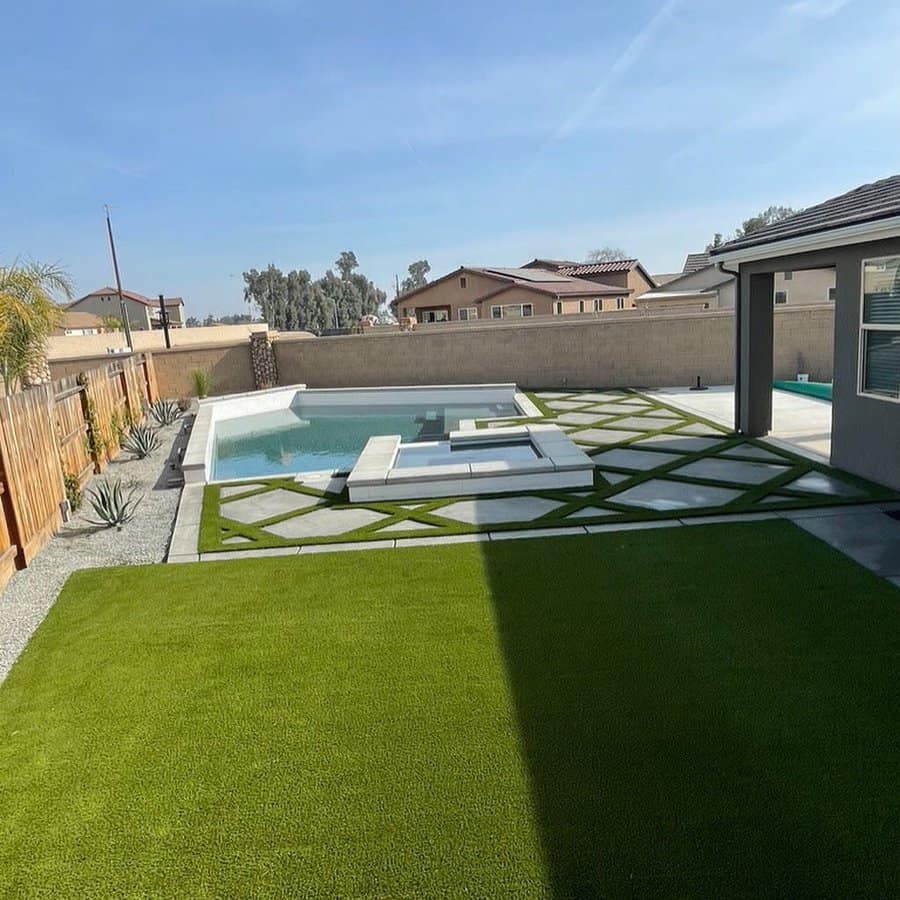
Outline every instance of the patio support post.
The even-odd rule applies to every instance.
[[[772,428],[772,409],[774,310],[773,305],[774,273],[746,274],[742,272],[737,313],[739,320],[738,372],[737,383],[738,396],[736,430],[749,436],[765,436]]]

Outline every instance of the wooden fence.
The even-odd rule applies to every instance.
[[[67,479],[81,489],[93,474],[102,472],[119,450],[120,433],[130,424],[143,419],[145,405],[158,399],[152,356],[138,354],[0,399],[0,589],[17,568],[27,567],[63,521]]]

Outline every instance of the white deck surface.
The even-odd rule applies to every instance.
[[[773,428],[768,437],[777,441],[782,441],[798,452],[814,455],[826,461],[830,458],[831,446],[831,402],[778,390],[773,390]],[[730,428],[734,428],[734,389],[732,385],[710,387],[707,391],[692,391],[685,387],[643,391],[647,395]]]

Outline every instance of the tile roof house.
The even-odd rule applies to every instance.
[[[900,174],[855,188],[712,250],[713,261],[738,273],[736,303],[736,430],[754,436],[766,434],[772,428],[772,384],[774,360],[774,306],[771,301],[777,272],[830,268],[834,274],[834,339],[831,447],[832,465],[900,490],[900,299]]]
[[[563,275],[601,282],[627,288],[631,291],[630,295],[634,300],[646,291],[657,287],[657,283],[636,258],[595,262],[580,262],[545,260],[535,260],[526,264],[523,268],[542,268],[558,272]]]
[[[133,331],[161,329],[159,301],[131,291],[123,290],[122,294],[130,326]],[[122,319],[118,294],[115,288],[107,286],[94,291],[68,304],[67,310],[90,313],[102,318],[110,316]],[[179,328],[184,326],[184,300],[180,297],[170,297],[163,300],[169,319],[170,327]]]
[[[101,318],[93,313],[64,310],[59,326],[55,329],[54,334],[59,335],[79,335],[100,334],[107,330]]]
[[[621,277],[618,284],[592,279],[577,278],[556,270],[528,266],[517,268],[462,267],[418,289],[395,299],[391,304],[396,316],[415,316],[419,322],[468,321],[479,319],[501,319],[586,313],[633,308],[632,291]]]

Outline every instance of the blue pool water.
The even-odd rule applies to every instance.
[[[376,435],[400,435],[404,442],[438,440],[448,432],[457,429],[461,419],[517,415],[518,411],[513,402],[498,404],[450,404],[422,406],[343,406],[328,408],[298,405],[285,409],[216,422],[213,461],[213,479],[221,480],[291,474],[308,471],[351,469],[369,438]]]

